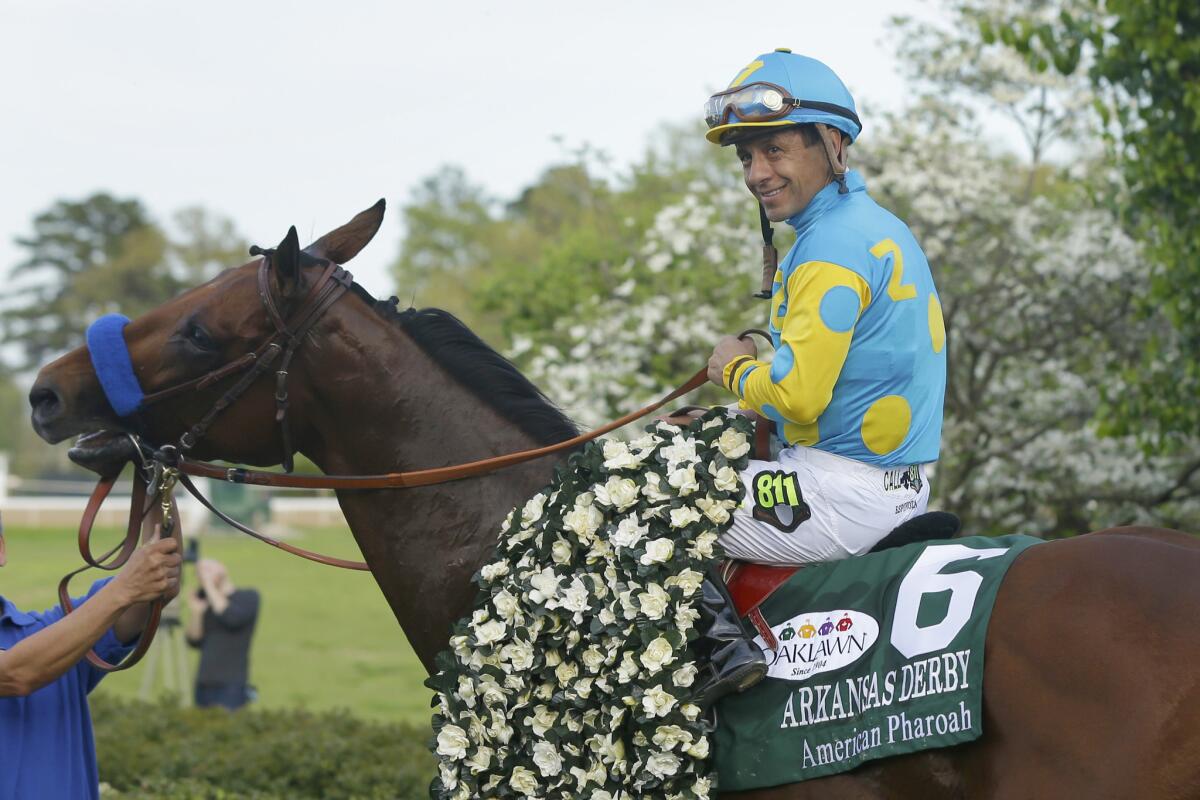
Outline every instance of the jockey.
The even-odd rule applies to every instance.
[[[718,341],[708,364],[709,379],[738,397],[738,409],[769,418],[781,449],[774,461],[752,460],[742,476],[747,495],[720,542],[729,557],[764,564],[797,565],[864,554],[896,526],[925,511],[930,491],[926,465],[938,459],[946,377],[945,329],[939,300],[925,255],[906,225],[871,199],[861,174],[847,169],[847,150],[862,130],[851,95],[832,70],[819,61],[782,49],[758,56],[706,104],[707,140],[736,149],[746,184],[769,222],[785,222],[796,231],[797,240],[774,273],[769,328],[775,352],[771,361],[759,359],[755,343],[729,335]],[[722,645],[712,641],[715,674],[709,697],[744,688],[763,672],[762,654],[726,604],[727,595],[718,579],[704,589],[713,638],[729,635]]]

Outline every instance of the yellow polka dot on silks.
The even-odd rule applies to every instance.
[[[874,402],[864,416],[861,431],[862,438],[867,448],[877,455],[884,455],[897,449],[904,440],[911,426],[912,412],[909,404],[904,397],[897,395],[888,395]]]
[[[936,295],[931,293],[929,297],[928,312],[928,322],[933,350],[936,354],[941,352],[945,344],[946,334],[944,320],[940,304]]]

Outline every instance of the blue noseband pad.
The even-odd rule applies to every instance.
[[[144,394],[134,373],[130,356],[122,331],[130,322],[129,318],[119,314],[109,314],[98,319],[89,326],[86,332],[86,342],[91,361],[107,399],[118,416],[126,417],[136,412],[142,402]]]

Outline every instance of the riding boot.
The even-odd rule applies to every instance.
[[[764,655],[758,645],[753,642],[754,635],[745,625],[738,614],[724,581],[713,569],[702,583],[699,626],[701,636],[697,643],[698,654],[708,663],[700,675],[707,675],[707,681],[697,688],[695,697],[701,706],[707,708],[727,694],[743,691],[757,683],[766,675],[768,669]]]

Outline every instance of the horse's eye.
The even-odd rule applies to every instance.
[[[194,323],[189,323],[186,332],[186,337],[190,343],[203,350],[216,350],[216,344],[210,335],[201,327]]]

